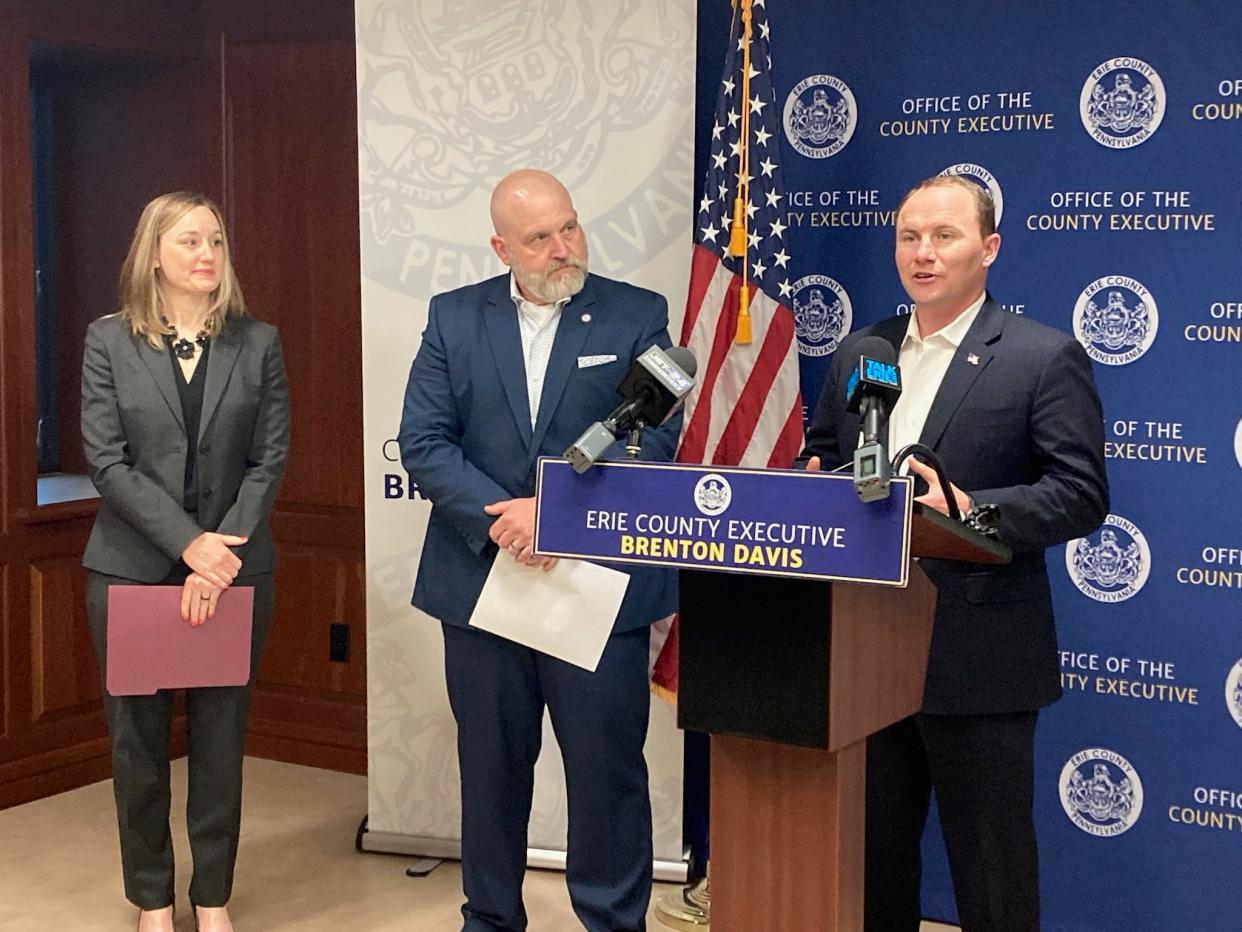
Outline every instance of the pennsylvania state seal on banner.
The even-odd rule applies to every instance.
[[[1138,58],[1123,56],[1107,60],[1094,69],[1084,84],[1080,96],[1080,115],[1085,129],[1099,144],[1116,149],[1130,148],[1145,142],[1160,126],[1166,110],[1166,93],[1162,79],[1152,66]]]
[[[852,306],[848,294],[842,285],[830,277],[821,275],[810,275],[799,279],[792,285],[793,297],[792,308],[795,320],[795,332],[799,353],[809,357],[822,357],[835,351],[841,341],[850,331],[852,323]]]
[[[848,85],[833,75],[817,74],[805,78],[790,91],[783,112],[783,122],[787,138],[792,147],[805,157],[819,159],[831,157],[841,151],[849,142],[857,125],[858,111],[854,95]]]
[[[1128,831],[1139,819],[1143,806],[1143,786],[1138,774],[1129,761],[1116,752],[1105,748],[1087,748],[1072,756],[1062,769],[1059,782],[1059,793],[1066,816],[1082,831],[1100,837],[1114,837]]]
[[[1117,515],[1109,514],[1098,531],[1087,537],[1071,540],[1066,544],[1065,559],[1067,573],[1081,593],[1099,602],[1115,603],[1127,600],[1139,592],[1147,581],[1151,566],[1150,548],[1144,535],[1133,523]]]
[[[711,473],[701,477],[697,482],[694,488],[694,502],[698,510],[703,514],[710,517],[716,516],[726,511],[731,503],[732,493],[730,484],[725,477],[717,473]]]
[[[1226,707],[1231,717],[1238,726],[1242,729],[1242,659],[1239,659],[1231,668],[1225,683],[1225,697]]]
[[[453,212],[475,200],[482,205],[495,181],[518,167],[535,167],[554,173],[571,191],[607,187],[600,212],[583,217],[592,238],[592,259],[602,271],[622,275],[649,262],[652,254],[685,236],[691,216],[679,208],[686,191],[681,179],[693,162],[692,142],[664,147],[641,159],[620,152],[642,131],[665,132],[664,125],[686,117],[669,109],[680,89],[693,85],[693,56],[683,54],[687,35],[693,48],[693,8],[684,0],[659,0],[638,16],[633,4],[600,5],[587,0],[469,0],[457,4],[446,0],[372,0],[360,6],[357,27],[361,221],[368,276],[409,295],[427,295],[499,271],[484,237],[458,231]]]
[[[1112,275],[1097,279],[1083,290],[1076,304],[1073,317],[1074,333],[1092,359],[1103,364],[1117,366],[1130,363],[1145,354],[1155,340],[1159,323],[1159,312],[1154,298],[1143,284],[1128,276]]]

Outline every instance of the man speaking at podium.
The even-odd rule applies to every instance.
[[[402,462],[432,506],[412,603],[442,623],[449,700],[457,725],[462,794],[463,932],[521,931],[528,926],[522,898],[535,763],[540,751],[544,707],[548,709],[565,764],[568,814],[567,884],[574,911],[588,932],[636,932],[644,927],[652,883],[652,819],[643,749],[648,725],[648,625],[675,610],[675,576],[663,568],[635,567],[611,635],[593,673],[468,625],[494,560],[517,560],[536,576],[553,561],[534,555],[534,467],[540,455],[560,456],[592,422],[603,420],[617,403],[615,389],[633,360],[654,344],[669,348],[666,301],[652,292],[587,273],[587,241],[566,188],[545,171],[519,170],[501,179],[491,195],[492,247],[511,273],[433,297],[422,342],[410,372],[399,436]],[[683,419],[677,414],[643,434],[642,457],[671,460]]]
[[[1108,512],[1101,408],[1088,355],[1068,334],[1004,311],[986,292],[986,275],[1000,247],[991,199],[982,188],[955,176],[939,176],[923,181],[905,196],[897,211],[895,258],[898,272],[916,310],[866,328],[842,342],[814,414],[803,454],[809,470],[849,463],[858,441],[857,416],[847,414],[845,391],[852,345],[875,335],[893,344],[905,388],[888,418],[889,450],[919,441],[939,454],[951,484],[944,490],[932,469],[910,460],[911,470],[929,486],[921,501],[943,512],[951,494],[964,515],[973,506],[996,505],[1000,540],[1015,551],[1012,564],[997,567],[925,559],[921,564],[938,593],[922,711],[871,736],[867,750],[865,928],[870,932],[917,932],[920,924],[920,840],[934,788],[963,932],[1036,932],[1039,926],[1038,862],[1032,813],[1034,732],[1038,710],[1060,697],[1058,655],[1044,550],[1095,530]]]

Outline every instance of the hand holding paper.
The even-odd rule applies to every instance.
[[[531,567],[498,557],[494,562],[469,624],[594,672],[610,635],[630,580],[629,575],[585,561],[561,560],[548,572],[538,573]]]

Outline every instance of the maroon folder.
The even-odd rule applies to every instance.
[[[151,695],[161,689],[243,685],[249,681],[254,588],[234,585],[221,593],[213,618],[196,627],[182,620],[180,613],[182,586],[114,585],[109,587],[106,689],[112,696]]]

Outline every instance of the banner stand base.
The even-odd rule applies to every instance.
[[[422,858],[406,869],[406,876],[413,878],[421,878],[427,876],[443,863],[443,859],[433,858]]]

